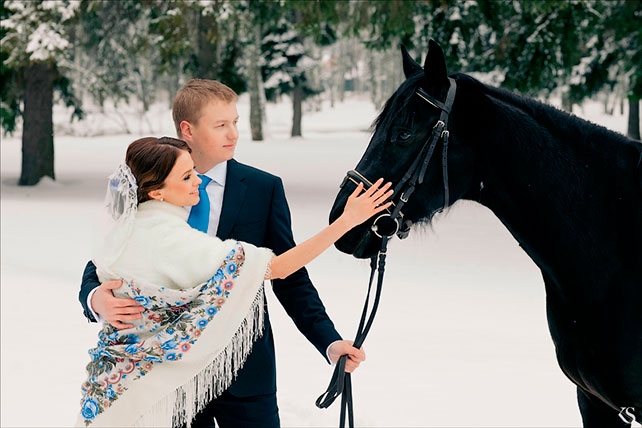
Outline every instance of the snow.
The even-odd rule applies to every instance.
[[[71,18],[76,12],[79,8],[80,2],[76,1],[45,0],[39,6],[44,10],[53,11],[60,14],[63,22]]]
[[[282,83],[291,82],[292,78],[286,73],[282,71],[278,71],[271,75],[268,79],[264,84],[264,88],[274,88],[278,87]]]
[[[472,202],[459,202],[446,214],[437,218],[432,229],[414,230],[406,241],[391,241],[383,294],[378,316],[365,345],[367,359],[353,376],[356,424],[360,426],[437,426],[552,427],[581,425],[574,388],[557,367],[545,317],[544,288],[538,269],[489,210]],[[55,138],[57,180],[44,179],[37,187],[18,187],[22,151],[19,136],[2,138],[1,151],[1,373],[1,426],[71,426],[75,420],[88,349],[96,341],[97,325],[86,323],[77,299],[82,270],[90,257],[92,225],[103,199],[106,178],[123,158],[127,145],[142,135],[58,136]],[[268,104],[270,141],[259,143],[250,142],[248,97],[242,96],[238,108],[241,119],[237,159],[282,177],[292,212],[294,233],[299,243],[323,228],[344,173],[356,165],[369,140],[368,128],[377,113],[366,99],[353,98],[303,117],[304,138],[290,139],[291,102]],[[328,385],[332,370],[294,326],[270,290],[268,297],[277,350],[279,407],[283,427],[338,426],[339,401],[327,410],[318,410],[313,403]],[[310,274],[338,330],[348,339],[354,335],[366,289],[368,262],[356,260],[331,248],[309,265]],[[601,116],[601,103],[587,103],[578,114],[623,133],[627,116]],[[156,135],[174,135],[166,102],[150,121]],[[57,127],[67,120],[66,110],[56,110]],[[138,118],[125,113],[131,129],[137,130]]]
[[[267,63],[268,67],[273,68],[277,68],[284,64],[288,62],[288,59],[284,56],[276,56]]]
[[[306,55],[301,58],[297,63],[297,68],[300,70],[307,70],[311,69],[317,65],[318,61]]]
[[[300,43],[293,43],[289,45],[285,54],[287,56],[296,56],[303,55],[305,52],[303,45]]]
[[[274,42],[278,42],[282,40],[281,35],[279,34],[273,33],[271,33],[263,37],[263,41],[264,43],[273,41]]]
[[[591,56],[586,56],[581,59],[580,63],[574,66],[571,72],[571,77],[568,84],[575,85],[583,84],[589,71],[590,66],[595,60],[595,55],[589,55]]]
[[[540,37],[540,33],[544,30],[549,23],[554,21],[557,16],[557,11],[553,11],[550,15],[541,15],[536,18],[536,23],[542,21],[529,37],[527,38],[526,43],[530,45],[536,43]]]
[[[43,61],[48,59],[54,52],[63,50],[68,46],[68,42],[57,33],[50,23],[42,23],[29,37],[29,41],[26,48],[26,52],[31,54],[30,58],[35,61]]]
[[[452,33],[451,39],[449,41],[449,45],[456,45],[460,44],[463,40],[462,36],[461,38],[461,33],[459,28],[456,28]]]
[[[9,19],[2,20],[2,26],[14,30],[18,34],[27,34],[27,44],[24,48],[32,61],[44,61],[66,49],[70,43],[61,35],[62,30],[61,23],[71,18],[79,6],[79,2],[65,2],[48,0],[40,3],[28,3],[13,1],[7,2],[7,8],[15,12]],[[11,36],[9,32],[2,41],[6,42]],[[44,15],[43,11],[49,14],[53,13],[55,17],[48,17]]]

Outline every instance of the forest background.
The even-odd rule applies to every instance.
[[[109,112],[122,126],[122,133],[131,133],[119,105],[136,105],[142,128],[154,134],[146,114],[156,101],[170,104],[176,91],[189,78],[217,79],[240,93],[249,92],[251,136],[254,141],[264,140],[265,103],[288,96],[293,106],[291,136],[301,136],[303,112],[320,108],[321,100],[342,101],[347,93],[365,93],[378,109],[403,80],[398,47],[402,43],[421,61],[431,38],[443,45],[449,71],[471,72],[485,82],[545,100],[554,95],[562,99],[562,108],[570,112],[588,98],[600,99],[607,113],[628,108],[628,136],[640,140],[639,107],[642,96],[642,2],[638,0],[557,0],[535,1],[459,0],[382,1],[222,0],[200,1],[170,0],[112,1],[101,0],[1,1],[1,92],[0,116],[4,133],[22,133],[22,166],[19,185],[36,185],[44,175],[54,179],[54,136],[82,132],[89,135],[101,132],[101,127],[53,126],[53,105],[66,104],[70,122],[82,121],[89,111]]]
[[[310,237],[327,224],[327,215],[345,171],[355,166],[369,141],[369,126],[384,102],[402,81],[400,43],[419,61],[426,55],[429,38],[442,44],[450,72],[464,71],[487,83],[543,100],[599,124],[639,139],[642,19],[641,1],[292,1],[0,1],[1,120],[4,131],[0,147],[1,287],[0,426],[70,426],[76,418],[85,365],[99,325],[86,323],[77,300],[80,274],[92,252],[93,218],[102,207],[106,177],[122,159],[128,142],[146,135],[174,135],[170,112],[173,94],[188,78],[199,77],[219,79],[239,92],[240,133],[236,159],[284,178],[296,238]],[[415,228],[408,240],[392,242],[381,306],[366,346],[368,360],[353,378],[357,426],[581,426],[574,387],[559,370],[546,321],[544,285],[540,271],[491,211],[474,202],[462,201],[435,221],[434,229]],[[336,426],[340,406],[320,411],[313,403],[326,386],[332,370],[296,328],[266,286],[277,351],[279,404],[283,426]],[[337,330],[346,336],[355,331],[369,266],[331,248],[307,267]],[[34,400],[35,387],[45,385],[46,398]],[[43,321],[53,327],[43,336]]]

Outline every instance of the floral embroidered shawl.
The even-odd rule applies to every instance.
[[[97,346],[89,351],[92,360],[87,366],[88,377],[82,388],[81,412],[77,426],[162,426],[189,425],[195,415],[208,403],[228,387],[247,357],[255,340],[262,334],[264,314],[263,278],[271,255],[253,246],[237,244],[209,280],[192,288],[179,290],[133,280],[123,279],[123,285],[113,294],[133,298],[146,308],[142,320],[135,320],[133,329],[119,330],[106,323],[100,332]]]

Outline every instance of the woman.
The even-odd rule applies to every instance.
[[[107,194],[107,207],[113,222],[94,260],[101,282],[122,278],[124,284],[113,293],[117,296],[133,298],[146,308],[143,318],[132,323],[132,328],[120,331],[107,323],[100,332],[98,346],[90,351],[92,360],[87,367],[89,376],[84,385],[80,425],[115,426],[168,426],[189,423],[203,406],[227,388],[249,353],[255,339],[262,334],[263,310],[263,279],[284,278],[307,264],[349,230],[390,205],[386,201],[392,193],[389,183],[381,187],[382,179],[361,195],[363,188],[361,184],[349,199],[343,215],[331,225],[307,241],[276,257],[270,250],[231,240],[223,241],[191,228],[186,221],[189,213],[182,207],[196,205],[199,200],[198,186],[201,181],[195,172],[189,148],[182,140],[164,137],[139,139],[128,147],[126,160],[110,178]]]

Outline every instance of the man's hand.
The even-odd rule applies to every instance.
[[[118,298],[114,297],[112,290],[119,288],[122,284],[121,280],[116,281],[109,281],[101,284],[94,293],[91,299],[91,305],[93,310],[103,319],[118,329],[133,328],[132,324],[124,324],[123,321],[130,321],[142,318],[142,313],[146,309],[131,298]]]
[[[346,363],[345,372],[352,373],[366,357],[365,353],[362,349],[358,349],[352,346],[354,341],[343,340],[339,340],[332,343],[328,349],[328,355],[331,360],[336,363],[343,354],[349,354]]]

